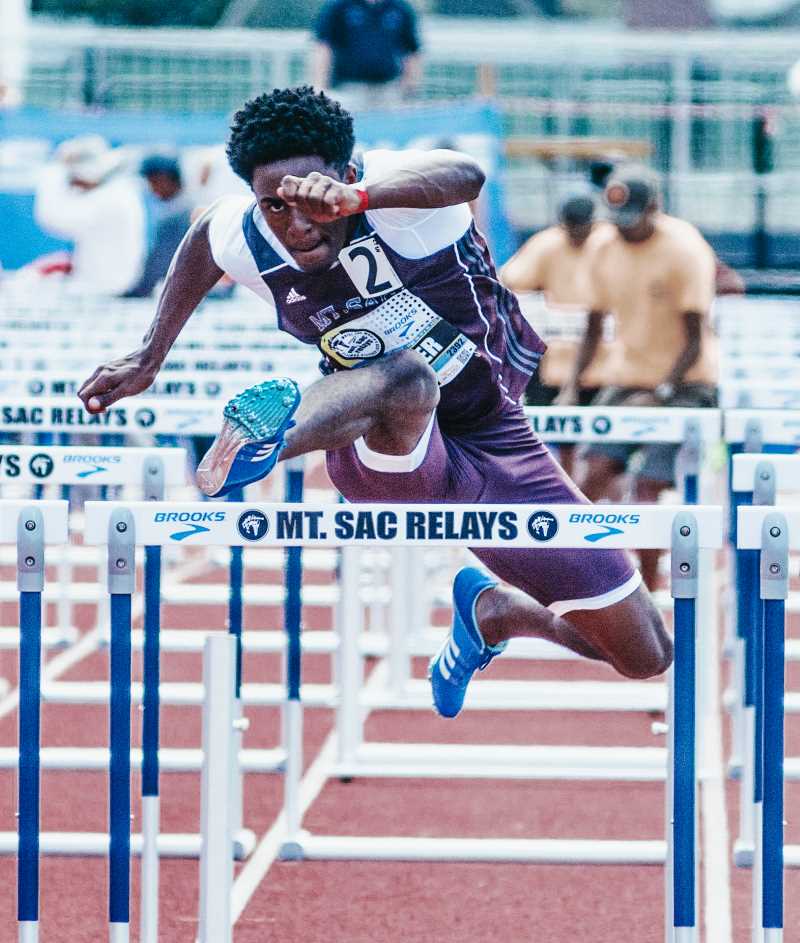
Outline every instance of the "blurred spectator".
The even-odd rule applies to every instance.
[[[124,293],[126,297],[148,297],[166,274],[175,251],[190,225],[190,206],[184,191],[181,172],[177,156],[155,154],[145,158],[140,165],[140,173],[147,183],[148,192],[145,198],[145,205],[147,224],[147,253],[141,274],[136,283]]]
[[[316,44],[314,59],[314,84],[321,89],[334,89],[338,100],[347,108],[355,111],[389,106],[414,92],[419,81],[420,51],[416,11],[406,0],[327,0],[320,11],[314,29]]]
[[[616,169],[606,183],[605,200],[612,225],[594,245],[589,270],[590,312],[586,330],[572,376],[556,402],[562,405],[577,403],[580,380],[597,351],[604,316],[613,314],[616,337],[603,368],[605,386],[592,403],[599,406],[652,406],[713,407],[716,403],[717,366],[716,347],[709,320],[715,285],[716,257],[694,225],[660,212],[658,181],[646,168],[630,167]],[[677,445],[649,445],[640,449],[623,444],[591,445],[583,450],[575,479],[592,501],[618,493],[619,479],[633,455],[640,452],[633,481],[634,501],[653,503],[673,482]],[[642,574],[651,588],[656,580],[658,552],[641,551]]]
[[[23,87],[27,69],[27,41],[28,3],[24,0],[0,0],[0,109],[20,106],[23,100]]]
[[[577,342],[568,338],[577,329],[581,335],[580,324],[587,314],[590,297],[588,278],[588,255],[598,234],[609,228],[609,224],[595,219],[595,202],[590,193],[579,192],[567,196],[560,204],[558,210],[558,224],[543,230],[531,237],[502,268],[498,276],[505,286],[516,292],[542,292],[546,306],[548,325],[552,325],[552,339],[547,337],[548,348],[526,392],[526,401],[533,406],[550,404],[570,377],[577,351]],[[597,360],[595,356],[591,372],[587,370],[581,379],[580,402],[585,405],[598,391],[591,373],[596,372]],[[559,321],[563,322],[564,330],[559,330]]]
[[[233,172],[228,162],[224,145],[185,148],[181,154],[181,166],[186,194],[193,212],[200,208],[205,209],[221,197],[233,194],[244,194],[250,196],[251,192],[247,184]]]
[[[526,390],[525,398],[528,405],[550,405],[571,376],[578,349],[578,339],[584,330],[590,298],[588,279],[588,258],[592,244],[610,224],[595,219],[596,205],[590,192],[576,192],[563,199],[558,208],[558,224],[541,231],[530,238],[501,269],[499,276],[502,283],[517,293],[538,292],[544,295],[545,310],[536,313],[535,322],[540,328],[539,317],[546,325],[547,351]],[[591,365],[582,375],[579,402],[585,406],[597,395],[603,351],[598,350]],[[573,459],[573,446],[559,447],[559,460],[567,472],[571,474]],[[524,296],[521,300],[524,314],[526,306]]]
[[[146,218],[139,181],[125,170],[126,154],[121,148],[113,149],[99,136],[91,135],[64,142],[57,150],[53,162],[43,169],[35,192],[34,213],[37,224],[45,231],[74,243],[70,259],[70,282],[77,290],[95,294],[121,295],[131,288],[141,274],[146,248]]]

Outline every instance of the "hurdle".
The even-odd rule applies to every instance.
[[[41,852],[76,854],[67,836],[40,832],[40,701],[42,588],[45,580],[44,543],[66,543],[68,508],[66,501],[15,502],[0,500],[0,542],[17,544],[20,611],[20,670],[18,826],[11,850],[17,854],[17,912],[20,943],[39,943],[39,863]],[[110,709],[109,834],[96,836],[96,845],[109,856],[109,938],[112,943],[128,943],[130,916],[130,857],[131,853],[130,740],[131,597],[135,589],[135,544],[129,539],[127,517],[123,513],[111,520],[107,544],[109,549],[108,584],[112,620],[111,667],[114,684]],[[226,867],[232,876],[231,822],[235,805],[229,768],[235,719],[234,698],[235,643],[233,638],[218,632],[206,641],[204,656],[204,683],[208,696],[203,715],[202,834],[199,907],[202,943],[212,943],[219,915],[214,882]],[[158,873],[146,867],[145,856],[142,862],[142,943],[157,943]],[[143,796],[143,828],[151,829],[154,819],[146,811],[148,799]],[[143,834],[140,846],[144,852],[149,838]]]
[[[783,895],[784,865],[800,866],[800,846],[785,846],[783,793],[784,771],[784,659],[786,600],[788,593],[788,551],[800,549],[800,509],[793,507],[742,507],[738,511],[737,547],[759,553],[759,587],[760,613],[754,626],[753,663],[753,682],[755,709],[755,770],[752,799],[755,828],[754,832],[752,918],[754,938],[764,939],[764,943],[780,943],[783,939]]]
[[[21,693],[19,714],[18,828],[15,842],[17,855],[17,909],[20,943],[34,943],[38,940],[40,784],[39,750],[40,746],[40,693],[42,594],[45,576],[45,544],[64,544],[68,538],[68,505],[63,501],[22,502],[5,500],[0,501],[0,542],[17,546],[17,589],[19,596],[20,645],[19,650],[19,680]]]
[[[434,655],[442,643],[443,632],[408,633],[406,625],[423,624],[425,586],[419,586],[411,600],[402,595],[409,552],[401,546],[394,551],[393,580],[400,604],[391,612],[389,658],[375,669],[368,688],[355,702],[364,671],[359,643],[359,615],[352,608],[341,618],[340,664],[354,682],[342,686],[339,709],[339,750],[343,776],[396,775],[405,760],[414,775],[446,775],[587,778],[661,778],[664,758],[659,747],[600,751],[547,747],[487,751],[481,747],[415,744],[407,750],[396,744],[364,743],[364,711],[379,709],[429,709],[430,697],[427,682],[411,678],[410,655]],[[561,408],[526,408],[535,432],[545,441],[680,442],[678,461],[686,503],[697,500],[704,448],[720,439],[720,414],[717,410]],[[464,709],[665,711],[667,704],[666,685],[628,681],[536,682],[474,680]],[[572,658],[572,654],[544,640],[514,638],[505,657]],[[698,601],[702,626],[714,626],[716,615],[711,561],[704,551],[700,554],[704,589]],[[640,507],[628,506],[627,514],[640,512]],[[342,567],[354,566],[353,558],[347,558]],[[663,608],[668,602],[662,597],[658,601]],[[700,709],[705,710],[704,693]]]
[[[755,714],[757,708],[758,680],[755,675],[761,617],[758,605],[758,551],[737,548],[737,617],[742,630],[738,633],[743,639],[741,662],[736,677],[737,685],[734,693],[737,708],[744,711],[745,722],[741,731],[742,785],[739,837],[735,845],[736,863],[747,867],[753,863],[757,822],[753,815],[753,795],[757,773],[756,756],[758,749]],[[773,455],[744,453],[733,457],[732,487],[736,508],[743,508],[750,504],[760,506],[776,505],[778,492],[800,492],[800,455]],[[783,762],[785,780],[800,781],[800,757],[785,757]],[[800,713],[800,692],[784,692],[784,709],[786,713]],[[785,655],[788,660],[800,660],[800,644],[795,640],[785,640]],[[786,612],[800,611],[798,594],[786,591]],[[786,863],[791,866],[800,863],[791,860]]]
[[[671,932],[669,939],[687,941],[696,939],[695,860],[695,721],[694,644],[699,550],[719,548],[723,536],[721,507],[642,507],[640,520],[609,540],[608,547],[673,547],[673,596],[675,600],[676,669],[681,679],[675,690],[674,783],[667,788],[674,824],[665,841],[628,842],[366,838],[311,836],[301,830],[298,790],[302,767],[302,717],[300,647],[295,641],[288,652],[286,722],[288,755],[285,776],[285,813],[288,826],[282,856],[289,858],[397,860],[442,860],[634,862],[666,865]],[[198,538],[205,545],[342,546],[345,558],[357,551],[357,546],[417,545],[541,546],[528,533],[528,523],[536,511],[527,506],[413,505],[311,505],[230,503],[223,518]],[[107,541],[109,524],[115,514],[130,513],[136,543],[163,544],[169,540],[169,527],[159,520],[158,505],[135,503],[86,502],[86,542],[101,544]],[[586,546],[586,526],[569,520],[574,505],[548,507],[559,524],[550,546]],[[299,638],[301,568],[291,566],[286,629],[295,640]],[[463,536],[480,513],[494,515],[491,537]],[[352,597],[352,567],[343,571],[343,604]],[[199,505],[172,503],[164,506],[177,513],[188,513]],[[244,520],[259,522],[250,533],[244,531]],[[607,506],[619,513],[630,513],[629,506]],[[338,682],[344,687],[353,680],[342,672]],[[671,865],[673,841],[676,878],[673,882]],[[341,775],[341,768],[334,764],[328,775]]]

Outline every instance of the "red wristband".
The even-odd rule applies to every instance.
[[[365,212],[369,207],[369,197],[366,189],[355,189],[359,197],[359,206],[356,212],[361,213]]]

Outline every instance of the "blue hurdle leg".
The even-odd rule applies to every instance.
[[[763,768],[763,874],[762,919],[765,943],[778,943],[782,939],[783,923],[783,874],[784,812],[783,789],[784,729],[784,692],[785,604],[783,600],[770,599],[764,601]]]
[[[40,756],[41,650],[42,616],[42,593],[44,586],[44,524],[41,511],[29,507],[19,515],[17,526],[17,583],[19,594],[20,647],[19,652],[19,741],[18,806],[18,914],[20,943],[37,943],[39,922]]]
[[[110,760],[109,781],[109,938],[112,943],[126,943],[129,939],[130,911],[131,764],[131,633],[132,629],[131,600],[135,585],[135,540],[133,518],[129,511],[122,510],[112,513],[109,523],[108,589],[110,597],[110,619],[111,623],[109,733]]]
[[[19,721],[18,830],[18,917],[21,943],[34,943],[38,938],[39,898],[40,768],[41,631],[41,592],[20,592],[19,704]]]
[[[130,715],[131,705],[131,597],[127,594],[111,594],[110,695],[110,715],[109,852],[109,916],[112,943],[128,940],[130,915],[130,847],[131,813],[130,765],[131,731]]]
[[[144,648],[143,655],[142,786],[141,928],[140,943],[158,943],[159,860],[157,846],[160,814],[159,801],[159,725],[160,703],[159,693],[160,675],[160,651],[159,644],[160,624],[161,548],[157,546],[145,547],[144,580]]]
[[[674,860],[674,891],[673,912],[676,941],[682,939],[690,940],[696,926],[695,874],[696,812],[695,734],[696,730],[695,704],[696,688],[695,655],[695,599],[679,598],[674,601],[674,638],[675,650],[674,673],[675,692],[674,711],[674,794],[673,822]]]

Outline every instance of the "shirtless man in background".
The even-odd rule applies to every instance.
[[[593,399],[592,406],[649,406],[712,407],[716,405],[717,365],[716,341],[710,326],[710,312],[715,292],[716,256],[694,225],[660,212],[658,181],[648,169],[634,166],[617,170],[607,181],[604,197],[613,224],[594,244],[588,272],[589,316],[572,375],[556,401],[564,406],[578,403],[580,384],[598,349],[604,318],[611,313],[615,323],[615,340],[603,366],[608,385]],[[673,485],[676,445],[594,444],[580,451],[575,481],[592,501],[614,493],[633,453],[642,452],[633,481],[633,501],[655,503],[663,490]],[[656,584],[658,551],[642,551],[642,574],[648,587]]]

